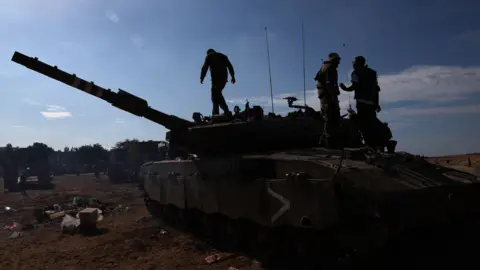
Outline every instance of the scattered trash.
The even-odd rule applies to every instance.
[[[231,266],[227,269],[230,270],[237,270],[239,269]]]
[[[8,206],[5,206],[3,210],[3,214],[7,215],[14,214],[12,213],[16,212],[18,211]]]
[[[23,236],[23,233],[18,231],[16,231],[12,233],[8,238],[13,239],[13,238],[17,238]]]
[[[59,212],[50,213],[49,215],[49,219],[52,220],[60,218],[65,216],[67,214],[63,211],[61,211]]]
[[[115,207],[112,211],[113,212],[128,212],[130,209],[130,207],[126,205],[122,204],[119,204],[119,205]]]
[[[21,230],[22,226],[22,225],[16,222],[11,223],[13,224],[8,225],[7,224],[4,228],[8,230]]]
[[[261,262],[255,259],[253,259],[251,263],[253,265],[261,265]]]
[[[72,201],[74,205],[82,207],[92,206],[90,207],[96,206],[100,206],[101,204],[95,197],[91,196],[75,196]]]
[[[102,220],[103,218],[102,212],[100,209],[96,208],[86,208],[84,209],[78,213],[78,218],[79,218],[82,229],[95,229],[96,227],[97,222]]]
[[[56,204],[54,204],[53,207],[56,212],[58,212],[62,211],[62,207],[60,205]]]
[[[76,232],[80,224],[80,220],[76,218],[69,215],[65,215],[61,223],[61,228],[62,232],[72,234]]]
[[[222,257],[218,254],[212,254],[214,255],[210,255],[205,258],[205,262],[208,264],[212,264],[219,261],[221,258]]]
[[[6,206],[5,205],[4,210],[5,213],[10,212],[16,212],[18,211],[8,206]]]
[[[160,232],[161,235],[164,235],[168,233],[166,230],[161,229]]]

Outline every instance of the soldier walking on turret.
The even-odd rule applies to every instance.
[[[350,92],[354,91],[354,97],[356,101],[357,112],[359,120],[359,127],[367,146],[375,146],[375,137],[379,134],[376,134],[375,125],[378,120],[376,115],[381,109],[379,105],[379,93],[380,89],[377,78],[377,72],[366,65],[366,59],[362,56],[357,56],[353,62],[353,66],[354,70],[351,75],[352,86],[347,87],[342,83],[340,84],[340,88],[345,91]]]
[[[202,83],[209,68],[212,82],[211,93],[211,97],[213,105],[212,111],[212,115],[219,115],[219,108],[220,106],[226,115],[232,115],[224,98],[222,92],[228,81],[228,73],[230,73],[231,79],[231,83],[235,84],[236,80],[235,79],[234,69],[230,61],[227,56],[221,53],[217,52],[213,49],[207,49],[207,55],[201,70],[200,83]]]
[[[323,138],[327,148],[339,148],[341,144],[338,134],[338,129],[340,125],[340,112],[338,96],[340,93],[338,87],[338,73],[337,69],[341,59],[337,53],[329,53],[327,61],[324,61],[323,65],[314,78],[317,82],[318,97],[321,102],[321,108],[324,119],[324,127]]]

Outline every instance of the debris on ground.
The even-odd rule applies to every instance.
[[[14,222],[10,224],[5,226],[4,228],[8,230],[20,230],[21,228],[21,224],[17,223],[18,222]]]
[[[36,269],[40,266],[46,269],[171,269],[185,270],[194,269],[224,270],[228,269],[257,270],[262,268],[251,265],[251,259],[238,260],[238,257],[229,257],[229,253],[218,252],[210,265],[205,262],[205,256],[217,253],[210,243],[199,239],[189,234],[185,234],[164,224],[160,228],[156,218],[149,214],[144,204],[142,192],[133,184],[112,184],[105,180],[95,181],[93,176],[83,175],[79,177],[67,175],[55,178],[55,190],[27,191],[32,199],[24,200],[18,193],[0,194],[0,224],[6,228],[0,228],[0,239],[5,240],[0,248],[0,269]],[[84,232],[81,224],[87,222],[82,211],[91,213],[86,215],[92,226],[97,214],[96,230],[89,228]],[[87,210],[91,208],[99,210]]]
[[[8,238],[12,239],[20,237],[23,235],[22,232],[16,231],[12,233]]]
[[[96,226],[97,222],[102,220],[103,219],[103,215],[101,214],[101,210],[97,208],[86,208],[82,210],[78,213],[78,218],[80,222],[80,226],[85,230],[94,229],[96,229]]]
[[[214,254],[210,255],[205,258],[205,262],[208,264],[212,264],[218,261],[220,261],[221,257],[219,254]]]
[[[122,204],[120,204],[116,206],[112,211],[113,212],[128,212],[130,209],[130,207],[126,205]]]
[[[91,206],[95,205],[96,204],[100,204],[98,200],[95,197],[91,196],[75,196],[73,199],[72,203],[80,207]]]
[[[8,214],[13,212],[17,212],[18,211],[9,206],[5,206],[4,209],[3,214]]]
[[[80,224],[80,220],[76,218],[69,215],[65,215],[61,223],[61,229],[63,233],[67,233],[72,234],[76,232]]]

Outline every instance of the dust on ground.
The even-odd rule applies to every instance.
[[[458,170],[472,174],[480,178],[480,154],[463,154],[461,155],[453,155],[433,157],[428,157],[427,160],[432,163],[442,166]]]
[[[0,269],[198,269],[262,269],[261,264],[255,260],[239,254],[221,252],[214,249],[207,243],[190,235],[176,231],[152,219],[145,208],[141,191],[133,184],[111,185],[106,178],[97,179],[92,175],[82,175],[78,176],[57,176],[54,182],[56,186],[54,190],[27,190],[29,197],[23,197],[18,193],[10,193],[0,194],[0,239],[3,243],[0,250]],[[79,234],[63,234],[60,227],[62,217],[46,222],[37,222],[33,214],[35,208],[50,206],[57,204],[61,206],[70,204],[75,196],[93,196],[103,204],[108,205],[109,209],[104,211],[104,218],[98,224],[101,234],[87,236]],[[24,229],[4,228],[13,224]],[[9,207],[7,212],[4,207]]]

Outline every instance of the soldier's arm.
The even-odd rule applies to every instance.
[[[345,91],[350,92],[354,91],[357,87],[358,82],[359,80],[358,75],[354,72],[352,72],[351,77],[351,81],[353,83],[349,86],[348,87],[343,84],[340,85],[341,89]]]
[[[201,69],[201,74],[200,78],[202,82],[203,81],[209,68],[209,56],[208,54],[205,58],[204,64],[203,65]]]
[[[230,61],[228,57],[226,56],[225,55],[226,64],[231,77],[234,78],[235,78],[235,74],[233,66]]]

